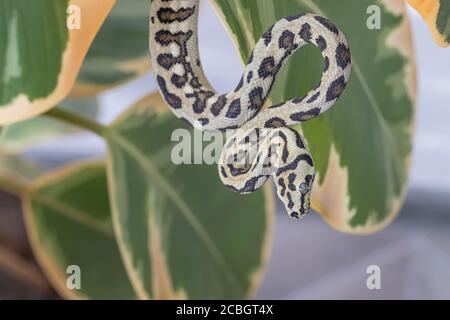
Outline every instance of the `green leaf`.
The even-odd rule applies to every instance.
[[[243,61],[247,61],[255,43],[269,26],[283,17],[303,12],[312,12],[329,18],[343,31],[349,41],[353,62],[353,73],[348,88],[332,110],[316,119],[303,124],[302,128],[316,162],[318,177],[313,198],[313,207],[319,211],[330,225],[342,231],[356,233],[366,233],[378,230],[391,221],[398,212],[403,201],[406,190],[411,151],[414,117],[415,85],[415,68],[412,51],[411,34],[403,1],[398,0],[380,1],[382,30],[368,30],[367,25],[367,8],[374,3],[370,0],[315,0],[263,0],[215,0],[218,9],[239,48]],[[271,98],[274,103],[302,96],[319,81],[323,62],[318,49],[309,47],[301,50],[291,59],[278,79]]]
[[[108,128],[106,135],[109,148],[108,177],[113,213],[113,221],[117,234],[123,258],[135,290],[141,298],[163,299],[174,298],[205,299],[246,298],[255,288],[261,279],[262,269],[267,258],[273,210],[272,195],[268,190],[247,196],[242,196],[227,190],[220,181],[216,165],[174,165],[171,159],[171,150],[176,143],[171,141],[172,132],[178,128],[192,129],[169,113],[158,111],[166,108],[159,95],[153,95],[132,108]]]
[[[423,17],[427,23],[432,33],[434,39],[439,46],[444,47],[448,47],[450,44],[450,0],[408,0],[408,3],[416,9]]]
[[[32,119],[6,126],[3,129],[0,133],[0,148],[9,152],[16,153],[24,151],[29,148],[37,146],[55,137],[76,132],[80,130],[79,128],[48,117],[37,117]],[[89,118],[95,118],[98,112],[98,103],[96,99],[88,98],[74,98],[64,100],[60,105],[61,109],[68,110]]]
[[[148,56],[148,24],[149,0],[117,0],[116,4],[98,33],[86,57],[78,77],[77,84],[73,93],[76,95],[91,95],[103,89],[120,84],[142,74],[150,69],[150,60]]]
[[[130,299],[135,297],[123,265],[114,235],[111,222],[106,181],[106,171],[103,163],[93,162],[72,165],[58,170],[42,177],[32,183],[23,197],[23,204],[27,231],[34,253],[45,273],[53,285],[64,298],[116,299]],[[67,274],[67,268],[72,265],[79,266],[81,271],[81,290],[70,290],[66,285],[67,278],[72,274]]]
[[[69,94],[73,86],[80,67],[86,53],[95,35],[113,4],[114,0],[87,1],[83,0],[42,0],[38,1],[20,0],[0,0],[0,67],[0,125],[13,123],[36,116],[55,106]],[[80,19],[80,29],[73,28],[67,29],[68,8],[79,7]]]

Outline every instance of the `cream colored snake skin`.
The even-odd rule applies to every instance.
[[[301,135],[289,126],[314,118],[332,107],[344,90],[351,74],[351,54],[344,34],[326,18],[312,14],[303,14],[287,17],[277,22],[265,32],[257,43],[246,66],[241,80],[234,91],[224,94],[218,94],[207,81],[200,62],[197,31],[200,0],[152,0],[150,12],[150,53],[159,88],[165,101],[176,116],[203,130],[217,130],[238,129],[226,142],[219,164],[219,174],[224,184],[232,190],[241,193],[250,193],[261,187],[269,176],[273,176],[279,198],[283,203],[290,217],[298,219],[308,213],[315,172],[313,160]],[[299,48],[307,44],[313,44],[319,48],[325,60],[321,82],[305,96],[266,108],[263,107],[279,72],[290,56]]]

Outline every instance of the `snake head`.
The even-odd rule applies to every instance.
[[[295,219],[299,219],[308,214],[311,203],[311,197],[314,178],[314,168],[310,168],[307,172],[296,174],[298,173],[290,173],[284,180],[281,176],[278,180],[277,189],[279,197],[280,196],[289,216]]]

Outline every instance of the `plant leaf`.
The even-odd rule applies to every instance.
[[[148,24],[149,0],[117,0],[116,4],[102,26],[95,39],[88,53],[78,76],[77,83],[72,93],[74,95],[93,95],[103,90],[130,80],[142,74],[150,69],[150,60],[148,56]]]
[[[33,182],[22,198],[25,215],[26,228],[34,252],[42,268],[52,284],[64,298],[118,299],[130,299],[135,297],[124,268],[114,236],[110,218],[110,212],[106,182],[106,172],[104,164],[100,162],[89,162],[68,166],[46,175]],[[70,275],[65,272],[70,265],[76,265],[80,267],[81,273],[81,290],[69,290],[65,283]]]
[[[390,222],[398,212],[405,196],[411,151],[414,117],[415,85],[415,68],[412,51],[411,32],[405,12],[405,4],[399,0],[380,1],[382,25],[382,30],[368,30],[366,21],[369,16],[365,13],[373,1],[367,0],[354,1],[310,0],[215,0],[218,9],[239,48],[243,61],[247,61],[255,43],[269,26],[283,17],[302,12],[310,12],[329,17],[345,34],[349,42],[354,63],[352,78],[342,97],[331,111],[301,126],[315,160],[318,173],[313,199],[313,207],[320,212],[330,225],[341,231],[355,233],[369,233],[380,229]],[[317,48],[303,48],[292,58],[279,77],[271,97],[274,103],[302,96],[319,81],[323,62]]]
[[[435,41],[439,46],[444,47],[448,47],[450,44],[450,1],[446,0],[408,0],[408,3],[418,11],[422,16],[428,25],[431,32]]]
[[[37,117],[32,119],[6,126],[3,129],[0,133],[0,148],[5,151],[12,153],[17,153],[22,152],[29,148],[37,146],[55,137],[80,131],[80,128],[62,122],[48,117]],[[89,118],[95,118],[99,110],[98,101],[94,98],[73,98],[67,99],[60,103],[60,108],[77,113]]]
[[[0,125],[9,124],[36,116],[55,106],[69,94],[74,84],[77,75],[86,53],[94,37],[113,4],[115,0],[102,0],[98,1],[84,0],[42,0],[38,1],[20,0],[9,1],[4,0],[0,2],[0,21],[4,22],[0,27]],[[69,6],[78,6],[81,19],[80,29],[68,29],[66,25],[66,19]]]
[[[135,290],[141,298],[164,299],[174,298],[205,299],[243,298],[248,296],[261,280],[261,271],[267,256],[273,210],[272,193],[259,192],[248,196],[243,196],[227,191],[218,177],[216,165],[174,165],[171,159],[171,151],[175,143],[171,141],[172,132],[178,128],[192,129],[167,112],[159,94],[155,94],[132,108],[112,125],[106,134],[109,147],[108,178],[113,211],[113,222],[117,233],[122,255]]]

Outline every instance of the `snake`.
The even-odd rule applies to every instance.
[[[306,215],[310,210],[315,171],[314,162],[306,141],[299,131],[291,127],[316,117],[330,109],[345,90],[351,74],[351,52],[345,36],[337,26],[325,17],[310,13],[292,15],[275,22],[258,40],[245,67],[241,78],[234,90],[227,93],[218,93],[207,80],[200,60],[198,36],[198,21],[200,0],[152,0],[150,7],[149,22],[150,26],[149,39],[150,57],[160,94],[174,115],[200,130],[227,132],[227,138],[218,163],[218,172],[221,180],[230,190],[244,194],[251,193],[262,187],[267,180],[272,176],[278,197],[291,218],[298,219]],[[270,106],[265,105],[278,75],[291,56],[300,48],[310,44],[317,46],[323,57],[323,66],[321,79],[315,87],[301,97]]]

